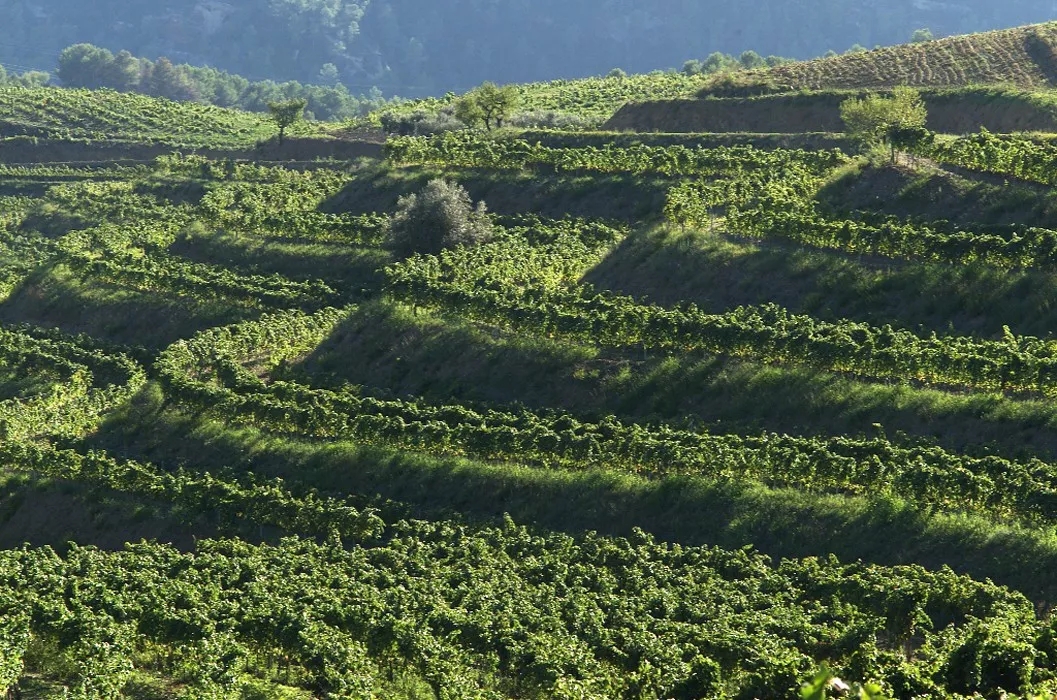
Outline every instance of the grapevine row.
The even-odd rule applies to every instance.
[[[266,382],[244,367],[250,363],[263,372],[312,351],[348,313],[329,309],[310,316],[297,312],[285,312],[254,321],[205,331],[187,341],[179,341],[160,355],[155,367],[170,396],[190,407],[218,418],[290,435],[347,439],[402,448],[575,469],[614,468],[647,475],[693,474],[719,480],[749,480],[812,491],[896,495],[919,503],[952,510],[975,510],[1030,521],[1057,522],[1057,467],[1037,460],[1017,462],[997,457],[975,458],[951,454],[937,447],[898,447],[885,440],[823,439],[771,434],[750,437],[691,432],[626,423],[611,417],[592,423],[561,412],[539,413],[522,408],[503,411],[455,405],[432,405],[416,400],[385,400],[343,391],[309,388],[289,381]]]
[[[951,572],[809,559],[774,564],[751,551],[662,545],[640,532],[630,539],[535,534],[508,521],[502,527],[472,528],[445,522],[396,524],[388,541],[355,548],[291,538],[274,547],[229,540],[201,541],[194,553],[182,553],[165,544],[139,543],[113,553],[73,546],[61,557],[49,548],[7,550],[0,559],[0,691],[19,679],[30,640],[57,645],[69,663],[68,697],[117,700],[138,662],[173,677],[195,697],[235,694],[247,673],[266,671],[261,660],[280,655],[299,667],[304,685],[319,697],[370,698],[396,673],[413,673],[444,700],[538,697],[597,700],[619,697],[669,698],[791,696],[823,659],[839,672],[877,679],[897,696],[1021,693],[1052,688],[1051,625],[1038,619],[1026,598],[989,583],[977,583]],[[913,656],[900,651],[913,643]]]
[[[767,362],[792,363],[880,379],[914,380],[931,385],[1057,395],[1057,345],[1044,339],[1010,335],[1001,341],[979,340],[963,336],[921,337],[909,331],[844,320],[831,322],[793,313],[772,304],[737,309],[712,315],[691,304],[674,309],[639,303],[630,297],[596,291],[589,287],[547,288],[510,283],[488,271],[496,258],[513,267],[521,257],[532,255],[532,245],[512,238],[498,244],[448,251],[439,256],[418,256],[386,268],[390,294],[408,303],[444,308],[484,322],[495,323],[534,333],[564,335],[607,346],[624,347],[637,345],[674,352],[702,351],[754,358]]]
[[[678,145],[656,147],[638,144],[626,147],[613,146],[574,148],[552,148],[518,139],[493,139],[457,132],[450,132],[434,137],[390,137],[386,143],[386,158],[397,165],[433,163],[456,167],[499,169],[524,169],[531,166],[548,166],[558,171],[592,171],[606,173],[659,173],[670,176],[693,176],[708,177],[750,170],[774,170],[796,163],[821,172],[848,161],[846,156],[838,150],[816,151],[778,149],[765,151],[748,146],[694,148]]]

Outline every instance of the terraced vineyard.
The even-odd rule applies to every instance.
[[[871,51],[778,66],[768,71],[768,75],[780,84],[812,89],[877,87],[901,85],[937,87],[958,85],[1005,84],[1039,88],[1052,87],[1057,79],[1057,64],[1054,60],[1057,43],[1057,29],[1053,23],[1011,29],[876,49]]]
[[[703,135],[676,139],[576,133],[520,138],[469,133],[388,141],[385,160],[284,165],[174,154],[133,166],[112,163],[9,165],[0,170],[0,543],[0,692],[24,698],[674,698],[798,698],[802,684],[830,673],[892,698],[1057,694],[1057,540],[1057,306],[1057,222],[1043,190],[1053,183],[1051,147],[1006,134],[940,140],[901,165],[869,165],[822,140],[759,147]],[[75,124],[41,92],[7,118],[64,140],[78,129],[148,141],[171,119],[173,144],[241,142],[265,128],[247,116],[145,101]],[[491,207],[492,239],[474,246],[396,258],[390,244],[397,201],[439,175],[462,184]],[[993,204],[1002,222],[898,214],[890,197],[837,202],[879,170],[886,176],[1004,179]],[[94,115],[114,95],[73,94]],[[554,104],[587,97],[554,83]],[[683,89],[667,77],[642,91]]]

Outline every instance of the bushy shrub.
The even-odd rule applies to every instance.
[[[778,83],[775,78],[766,72],[750,71],[724,71],[709,79],[698,93],[700,98],[714,97],[737,98],[759,96],[791,91],[793,86]]]
[[[387,134],[406,136],[426,136],[463,129],[465,125],[455,118],[450,108],[446,108],[436,112],[431,112],[424,110],[419,110],[409,113],[401,113],[387,112],[380,116],[381,126]]]
[[[468,192],[461,185],[441,179],[436,179],[429,182],[422,191],[401,197],[391,221],[391,246],[395,254],[405,257],[415,253],[436,254],[447,248],[481,244],[492,238],[492,224],[483,201],[474,206]]]
[[[583,130],[594,126],[591,121],[579,115],[564,112],[549,110],[535,110],[518,113],[509,118],[507,124],[512,127],[527,129]]]

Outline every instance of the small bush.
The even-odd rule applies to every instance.
[[[440,179],[436,179],[429,182],[421,192],[404,196],[399,199],[396,212],[391,221],[391,246],[396,254],[405,257],[415,253],[438,254],[444,249],[487,242],[492,236],[492,224],[483,201],[474,207],[468,192],[461,185]]]
[[[390,112],[382,114],[380,118],[382,128],[386,133],[404,136],[426,136],[463,129],[465,125],[455,118],[450,108],[446,108],[436,113],[423,110],[419,110],[409,113],[394,113]]]
[[[724,71],[709,79],[698,93],[698,97],[704,98],[711,97],[736,98],[753,97],[791,91],[793,86],[778,83],[775,78],[766,73],[747,71]]]
[[[590,128],[593,124],[587,119],[578,115],[564,112],[548,110],[537,110],[518,113],[509,118],[507,124],[512,127],[527,129],[581,130]]]

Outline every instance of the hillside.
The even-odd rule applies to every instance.
[[[202,698],[460,700],[793,698],[811,681],[829,698],[832,674],[881,698],[1047,697],[1057,692],[1057,348],[1057,145],[1011,133],[950,134],[887,158],[860,156],[849,137],[816,133],[794,96],[711,103],[765,105],[780,133],[624,133],[571,130],[466,129],[430,136],[388,136],[304,122],[284,148],[261,116],[118,93],[4,88],[0,106],[0,696],[162,700]],[[521,85],[525,110],[559,110],[598,124],[625,99],[687,97],[700,78],[650,75]],[[1003,91],[993,100],[1037,115],[1049,114],[1045,92]],[[427,238],[439,219],[458,246]],[[437,112],[450,99],[403,106]],[[959,105],[988,93],[957,91]]]
[[[1026,88],[1047,88],[1057,86],[1057,24],[1050,23],[880,48],[870,51],[784,65],[770,69],[767,75],[778,83],[795,89],[860,88],[890,87],[902,84],[920,87],[939,87],[990,84],[1011,84]]]
[[[1047,0],[928,2],[905,0],[827,2],[822,0],[764,1],[751,6],[632,0],[585,0],[575,3],[540,0],[533,2],[466,2],[462,0],[231,0],[220,2],[209,0],[94,0],[90,5],[76,0],[17,0],[0,4],[0,25],[7,36],[0,49],[0,65],[20,72],[25,69],[52,70],[61,49],[81,41],[151,59],[165,56],[174,62],[214,67],[253,79],[311,83],[341,81],[356,95],[377,87],[387,95],[418,97],[463,91],[486,80],[506,83],[601,75],[617,67],[637,73],[680,66],[689,59],[702,59],[716,51],[737,55],[746,50],[803,59],[859,45],[869,47],[905,42],[917,28],[929,27],[938,36],[963,34],[1050,20],[1053,8]]]

